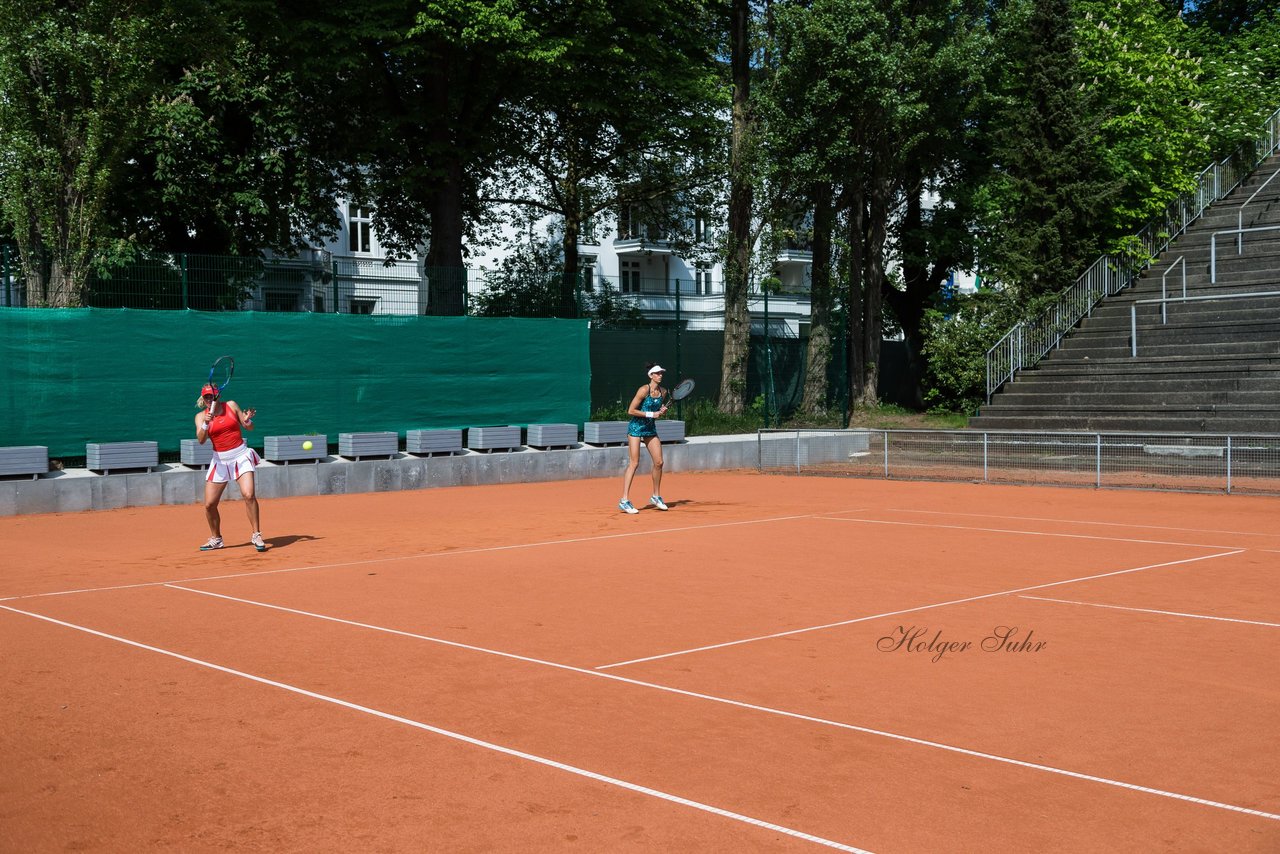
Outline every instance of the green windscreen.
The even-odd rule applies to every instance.
[[[578,320],[396,316],[250,312],[138,311],[111,309],[0,309],[0,446],[46,445],[51,456],[84,456],[86,443],[151,440],[163,451],[176,451],[182,438],[193,438],[196,400],[214,359],[226,353],[235,357],[235,376],[222,397],[258,410],[250,444],[261,448],[262,436],[319,433],[336,443],[338,433],[548,423],[582,423],[589,418],[590,372],[587,322]]]

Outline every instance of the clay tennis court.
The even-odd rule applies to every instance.
[[[613,479],[270,500],[262,505],[268,552],[254,553],[238,503],[223,507],[227,550],[196,552],[206,533],[198,506],[0,518],[6,567],[0,575],[0,851],[481,851],[1255,851],[1280,851],[1280,687],[1275,650],[1280,632],[1280,499],[715,473],[671,476],[668,513],[618,514]]]

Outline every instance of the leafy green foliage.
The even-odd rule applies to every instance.
[[[981,291],[972,295],[955,297],[945,309],[931,308],[925,313],[925,339],[924,352],[927,362],[924,401],[929,408],[973,414],[986,396],[985,354],[1007,331],[1018,318],[1018,307],[1008,293]]]
[[[1075,27],[1079,58],[1079,77],[1099,118],[1096,145],[1110,173],[1122,183],[1106,219],[1099,223],[1103,235],[1112,236],[1137,230],[1175,198],[1193,188],[1195,173],[1209,158],[1205,118],[1195,105],[1199,92],[1200,61],[1184,49],[1187,26],[1156,0],[1075,0]]]

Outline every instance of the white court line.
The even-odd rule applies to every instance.
[[[849,625],[861,622],[997,597],[1135,572],[1189,563],[1243,553],[1244,549],[1098,574],[974,596],[824,624],[731,641],[598,666],[597,669],[606,669],[640,663],[776,638]]]
[[[1050,602],[1138,612],[1189,618],[1247,624],[1268,627],[1280,628],[1280,623],[1275,623],[1188,613],[1112,605],[1106,604],[1032,596],[1021,596],[1020,598]]]
[[[180,660],[189,663],[387,720],[436,734],[468,744],[635,792],[835,849],[856,854],[871,854],[871,852],[745,815],[518,750],[404,717],[252,674],[57,619],[7,606],[0,607],[6,610]]]
[[[966,512],[927,510],[904,508],[877,508],[884,512],[910,513],[994,519],[1005,519],[1027,521],[1044,521],[1057,523],[1104,526],[1157,530],[1171,530],[1198,533],[1222,534],[1246,536],[1275,537],[1277,534],[1254,531],[1232,531],[1228,530],[1191,528],[1183,526],[1167,526],[1138,523],[1072,519],[1049,517],[1030,517],[1014,515],[972,513]]]
[[[1079,539],[1146,544],[1225,549],[1246,548],[1235,545],[1207,544],[1094,535],[992,528],[957,525],[946,525],[934,523],[868,519],[849,519],[831,516],[815,516],[820,519],[853,523],[934,528],[978,532],[1000,533],[1033,536]]]
[[[219,575],[79,589],[5,597],[0,597],[0,602],[86,593],[144,588],[164,585],[245,578],[287,573],[394,562],[424,558],[434,558],[549,546],[562,545],[699,530],[803,519],[817,518],[817,514],[797,515],[679,527],[672,528],[517,544],[433,552],[425,552],[408,555],[278,569],[230,573]],[[861,512],[860,510],[833,512]]]
[[[165,585],[173,589],[414,639],[627,684],[811,723],[828,726],[1025,768],[1199,804],[1280,821],[1280,816],[1251,809],[1095,776],[899,734],[754,704],[555,662],[375,625],[243,598],[173,585]]]

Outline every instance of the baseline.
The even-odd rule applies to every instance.
[[[406,555],[266,570],[242,572],[129,584],[77,589],[4,597],[0,597],[0,602],[89,593],[104,592],[208,581],[228,580],[327,569],[388,563],[427,558],[435,558],[601,541],[718,528],[814,518],[817,514],[796,515],[744,520],[603,535],[464,549],[416,553]]]

